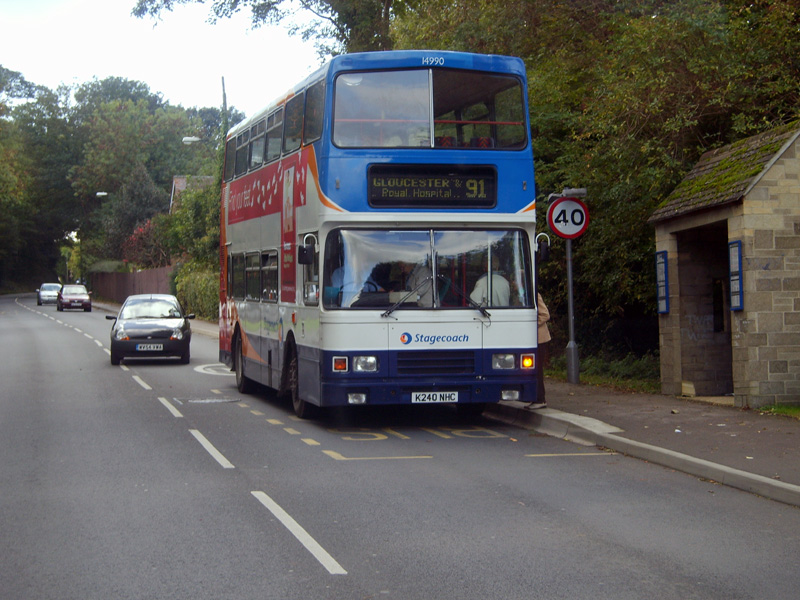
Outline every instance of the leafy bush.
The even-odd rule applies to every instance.
[[[196,262],[192,262],[180,265],[176,271],[175,280],[176,294],[186,311],[195,313],[199,318],[216,321],[218,317],[219,295],[219,272]]]

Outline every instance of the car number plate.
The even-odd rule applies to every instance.
[[[412,403],[451,403],[458,402],[458,392],[454,391],[436,391],[432,392],[412,392],[411,397]]]
[[[163,350],[163,344],[156,344],[151,343],[147,344],[137,344],[136,349],[138,351],[159,351]]]

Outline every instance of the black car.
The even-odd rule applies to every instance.
[[[195,314],[185,314],[179,302],[175,296],[164,294],[141,294],[129,296],[123,304],[117,316],[107,315],[106,318],[115,321],[110,334],[111,343],[110,358],[112,365],[119,365],[122,358],[171,357],[179,357],[184,365],[190,363],[190,352],[191,330],[189,320],[195,318]]]

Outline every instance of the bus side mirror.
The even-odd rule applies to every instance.
[[[313,244],[307,245],[298,245],[298,263],[304,265],[309,265],[313,264],[315,251],[314,253],[315,248]]]
[[[537,258],[538,262],[544,263],[549,260],[550,250],[549,243],[543,239],[537,242]]]
[[[549,236],[545,233],[540,233],[535,237],[536,253],[536,259],[537,263],[544,263],[548,261],[550,255]]]

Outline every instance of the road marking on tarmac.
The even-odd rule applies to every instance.
[[[324,450],[323,453],[332,458],[339,461],[356,461],[379,460],[402,460],[425,459],[432,459],[434,456],[398,456],[376,457],[346,457],[339,453],[331,450]]]
[[[174,417],[178,418],[182,418],[183,416],[178,409],[171,404],[167,399],[163,397],[159,397],[158,399],[169,411]]]
[[[326,569],[331,574],[339,574],[346,575],[347,571],[300,525],[283,509],[271,498],[265,493],[261,491],[252,491],[251,494],[277,518],[296,538]]]
[[[618,453],[614,452],[580,452],[578,453],[553,453],[531,454],[523,455],[526,457],[538,458],[561,457],[587,457],[591,456],[593,457],[614,455]]]
[[[135,381],[144,389],[147,390],[152,390],[152,387],[147,384],[143,379],[137,375],[135,375],[131,378]]]
[[[225,458],[223,454],[216,449],[206,437],[199,431],[191,428],[189,431],[203,447],[223,468],[230,469],[236,468],[233,464]]]

